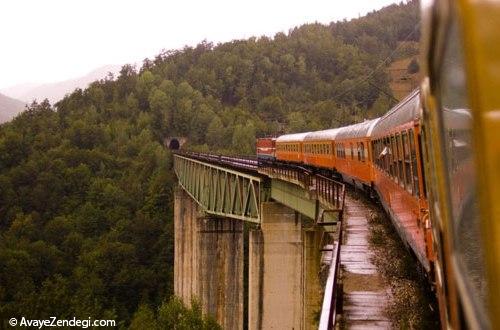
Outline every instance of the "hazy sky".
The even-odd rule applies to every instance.
[[[0,88],[28,82],[52,82],[81,76],[102,65],[132,63],[156,55],[160,50],[180,48],[186,45],[195,45],[203,39],[216,42],[262,35],[272,36],[276,33],[304,23],[317,21],[324,23],[359,16],[397,1],[391,0],[251,0],[181,0],[175,1],[141,0],[0,0]]]

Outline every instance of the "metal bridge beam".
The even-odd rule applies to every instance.
[[[197,160],[179,155],[174,155],[174,170],[182,187],[202,208],[207,214],[232,218],[257,223],[261,223],[260,206],[261,201],[266,201],[268,196],[263,186],[263,180],[260,176],[255,176]]]

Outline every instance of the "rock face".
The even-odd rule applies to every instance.
[[[25,103],[21,101],[11,98],[0,93],[0,124],[8,121],[15,117],[19,112],[23,111],[25,107]]]

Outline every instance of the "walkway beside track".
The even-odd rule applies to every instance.
[[[350,194],[346,194],[343,230],[344,234],[340,257],[343,288],[343,303],[341,329],[391,329],[391,324],[384,311],[388,300],[389,288],[385,286],[375,266],[370,260],[373,253],[368,241],[369,232],[368,221],[371,213],[362,202],[353,198]]]

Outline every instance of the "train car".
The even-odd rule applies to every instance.
[[[426,160],[429,207],[437,257],[435,264],[436,284],[443,328],[454,329],[491,329],[499,327],[500,318],[500,193],[500,76],[497,71],[500,66],[500,5],[499,1],[477,0],[452,0],[428,1],[422,3],[423,66],[424,78],[421,86]]]
[[[370,190],[372,186],[372,156],[370,146],[370,135],[373,128],[379,120],[379,118],[372,120],[368,120],[362,123],[352,125],[340,128],[336,134],[335,140],[336,160],[335,158],[336,169],[342,176],[344,181],[360,187],[366,190]]]
[[[334,141],[339,130],[340,129],[328,129],[307,134],[304,139],[304,164],[314,167],[331,170],[335,169]]]
[[[282,161],[286,162],[299,163],[303,163],[304,159],[303,152],[303,143],[305,138],[309,132],[304,133],[288,134],[281,136],[276,139],[276,159]]]
[[[258,138],[256,142],[256,151],[258,160],[265,160],[274,161],[276,157],[275,152],[276,154],[276,138],[267,137],[265,138]]]
[[[428,273],[431,273],[431,264],[434,259],[432,247],[432,234],[428,217],[427,204],[424,192],[422,158],[421,154],[420,113],[419,91],[415,90],[380,119],[374,127],[371,136],[371,143],[374,156],[373,165],[374,187],[384,208],[391,218],[401,237],[410,248]]]

